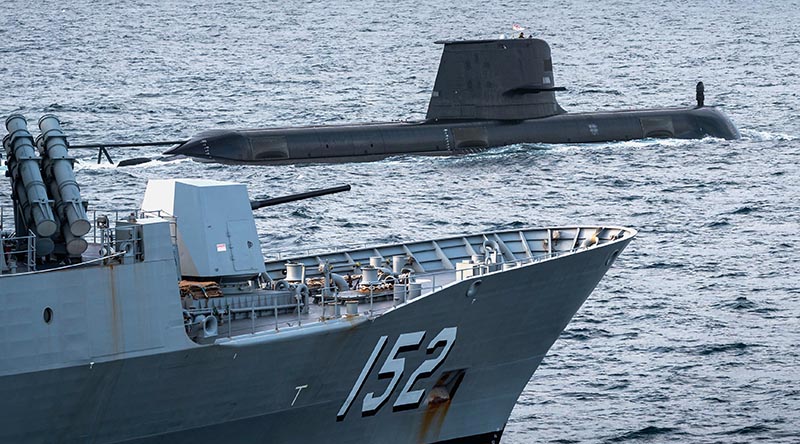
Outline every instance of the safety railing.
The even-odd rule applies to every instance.
[[[104,214],[113,214],[116,222],[126,213],[128,220],[132,221],[137,218],[148,217],[160,217],[170,222],[170,235],[173,246],[177,244],[177,237],[176,218],[161,211],[148,212],[117,210],[109,212],[101,212],[96,210],[92,214],[92,231],[84,237],[99,246],[98,257],[75,264],[83,266],[124,262],[127,258],[142,259],[141,239],[138,231],[132,226],[119,226]],[[4,260],[0,262],[0,274],[4,275],[37,271],[36,256],[36,235],[30,230],[26,236],[18,236],[13,230],[13,208],[6,206],[0,206],[0,245]],[[48,267],[46,271],[62,270],[68,266]]]
[[[177,218],[164,211],[159,210],[155,211],[144,211],[137,209],[126,209],[104,210],[96,209],[92,211],[92,231],[86,235],[87,239],[90,235],[93,243],[100,243],[99,238],[99,229],[109,228],[118,221],[126,221],[135,222],[138,218],[157,217],[169,221],[170,225],[170,233],[174,246],[177,242]]]
[[[556,257],[574,252],[581,248],[540,254],[511,261],[506,261],[494,263],[489,263],[481,262],[469,264],[468,268],[460,269],[447,269],[415,274],[413,277],[414,281],[405,285],[411,285],[408,289],[410,300],[438,291],[449,285],[468,279],[473,278],[503,270],[508,270],[530,264],[541,262]]]
[[[296,297],[293,291],[272,290],[257,294],[224,296],[219,298],[198,299],[193,301],[191,306],[187,306],[183,309],[184,317],[184,325],[188,335],[194,340],[202,341],[204,339],[239,336],[248,333],[252,334],[269,330],[280,331],[282,326],[292,327],[296,326],[300,327],[311,319],[305,312],[304,304],[311,303],[308,299],[304,301]],[[268,316],[273,319],[269,322],[257,322],[257,318],[264,318]],[[240,317],[244,315],[249,322],[249,329],[243,326],[245,321]],[[213,329],[209,330],[209,322],[213,323]],[[233,325],[237,321],[237,326],[234,331]],[[287,298],[294,301],[287,303]],[[214,321],[208,321],[212,316]]]
[[[338,293],[333,286],[319,289],[317,308],[311,312],[306,311],[304,304],[312,304],[311,297],[301,298],[295,296],[295,290],[268,290],[257,295],[242,295],[226,296],[218,300],[226,302],[210,306],[194,306],[184,309],[185,328],[189,336],[201,343],[204,339],[229,338],[280,330],[287,327],[300,328],[304,326],[338,319],[343,316],[366,316],[371,319],[378,317],[404,303],[430,294],[463,280],[544,261],[551,258],[570,253],[578,249],[543,254],[499,263],[476,263],[472,269],[460,270],[451,269],[415,274],[410,282],[396,283],[392,290],[378,291],[376,285],[362,287],[369,291],[357,297]],[[213,335],[205,338],[201,336],[207,329],[210,315],[215,318]],[[292,304],[281,303],[281,298],[285,298],[291,296]],[[200,299],[211,302],[217,298]],[[249,325],[243,328],[245,320],[249,320]],[[271,316],[271,321],[262,320]],[[347,307],[348,302],[354,305]],[[242,320],[241,315],[247,316]]]
[[[332,246],[321,249],[304,248],[284,250],[279,252],[267,251],[261,251],[266,261],[278,261],[298,257],[305,257],[315,255],[326,255],[350,251],[366,249],[372,246],[372,245],[364,243],[362,244],[345,244],[337,246]],[[268,247],[268,245],[262,245],[262,250]]]
[[[28,236],[7,236],[0,232],[0,254],[4,255],[0,263],[0,275],[8,273],[12,274],[16,274],[21,271],[36,271],[36,237],[34,233],[29,231]]]

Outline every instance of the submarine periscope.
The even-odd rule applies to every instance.
[[[703,104],[702,82],[697,87],[697,107],[575,113],[568,113],[558,104],[555,93],[566,89],[555,85],[550,47],[543,39],[518,39],[439,41],[443,50],[425,121],[210,131],[201,133],[164,153],[171,155],[184,155],[205,161],[236,164],[369,161],[402,154],[425,155],[446,155],[475,152],[494,147],[520,143],[584,143],[656,138],[696,139],[706,137],[739,139],[739,131],[723,111]]]

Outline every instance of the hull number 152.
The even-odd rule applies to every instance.
[[[379,371],[378,375],[380,379],[391,378],[388,385],[382,393],[378,394],[371,392],[365,395],[362,406],[362,415],[367,416],[374,415],[384,405],[398,385],[405,370],[405,358],[396,357],[403,348],[417,348],[422,342],[426,333],[425,330],[411,333],[404,333],[399,336]],[[393,406],[394,409],[403,409],[419,407],[424,395],[425,389],[411,390],[413,386],[419,379],[429,377],[447,357],[456,339],[457,327],[448,327],[440,331],[427,345],[427,353],[432,353],[439,345],[443,346],[441,351],[437,356],[422,362],[412,373],[404,385]],[[342,421],[373,368],[379,356],[387,344],[388,336],[381,336],[378,341],[350,392],[337,414],[337,421]]]

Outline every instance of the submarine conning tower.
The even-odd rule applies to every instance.
[[[565,88],[555,86],[550,47],[544,40],[528,38],[511,39],[450,41],[436,41],[444,47],[426,118],[430,120],[460,120],[469,119],[492,120],[519,120],[546,117],[564,113],[555,98],[555,92]]]

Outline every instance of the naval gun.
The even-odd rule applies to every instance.
[[[201,339],[213,337],[216,324],[222,313],[233,319],[238,315],[258,317],[267,314],[297,310],[308,311],[309,291],[302,278],[294,279],[292,275],[278,281],[272,280],[266,271],[253,211],[265,207],[350,190],[350,185],[340,186],[270,199],[250,201],[245,184],[201,179],[149,180],[141,207],[142,212],[174,218],[174,235],[183,305],[190,326],[190,335]]]
[[[148,181],[141,209],[143,213],[154,213],[173,216],[176,222],[176,237],[181,277],[186,279],[216,281],[222,284],[253,279],[264,272],[263,257],[253,214],[253,210],[289,202],[350,190],[350,186],[346,185],[264,200],[250,200],[245,184],[202,179],[167,179]]]
[[[251,201],[251,209],[255,210],[262,208],[305,199],[341,192],[350,191],[352,186],[348,185],[344,185],[301,193],[262,200],[257,200]]]

